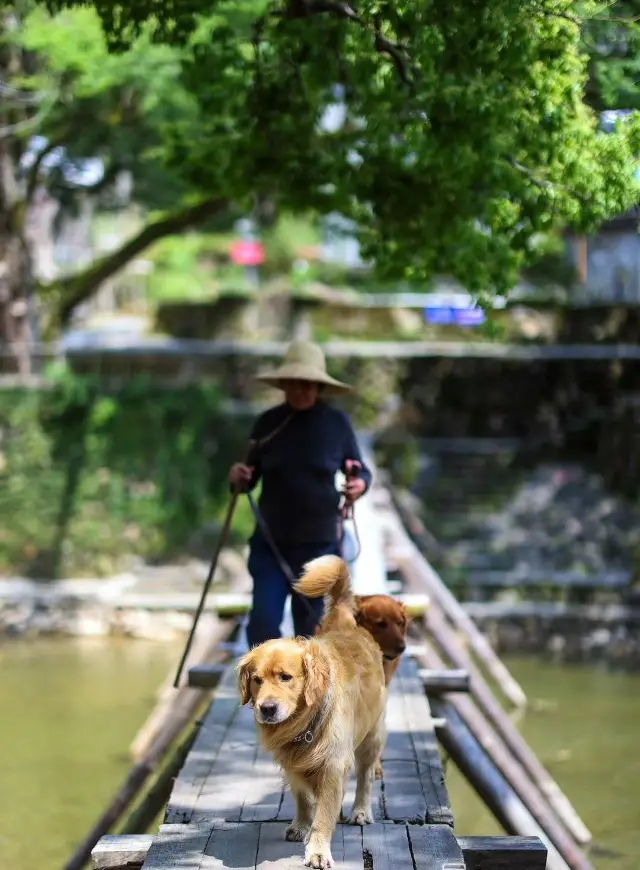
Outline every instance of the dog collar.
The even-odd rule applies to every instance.
[[[320,719],[321,711],[318,711],[313,717],[306,730],[293,739],[292,743],[297,743],[304,742],[308,744],[312,743],[314,739],[314,730]]]

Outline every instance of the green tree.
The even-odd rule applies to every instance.
[[[43,8],[19,16],[15,8],[0,14],[0,87],[2,91],[0,150],[0,259],[9,266],[0,276],[0,341],[29,342],[28,303],[36,303],[43,324],[55,327],[66,321],[77,304],[90,296],[102,282],[158,238],[201,223],[226,211],[227,203],[191,187],[175,172],[167,168],[167,144],[175,126],[194,123],[199,108],[181,84],[181,53],[171,47],[153,44],[144,35],[123,55],[110,54],[96,14],[92,9],[66,10],[52,19]],[[93,197],[101,209],[118,208],[113,184],[124,170],[133,177],[133,199],[149,208],[149,223],[117,249],[77,272],[48,282],[35,280],[33,272],[34,250],[26,229],[30,216],[38,207],[38,196],[43,188],[56,199],[63,216],[75,210],[81,197]],[[87,158],[100,158],[104,172],[90,185],[79,176]]]
[[[115,77],[135,69],[140,58],[165,58],[171,72],[165,80],[143,64],[138,84],[155,92],[156,102],[148,147],[138,152],[171,177],[185,196],[197,192],[200,199],[186,210],[188,224],[231,206],[246,211],[267,198],[290,210],[338,211],[358,223],[364,254],[374,262],[381,277],[427,280],[436,272],[451,274],[477,293],[507,292],[522,267],[535,260],[540,235],[567,226],[585,232],[637,201],[635,173],[640,127],[634,115],[608,134],[600,130],[597,115],[587,103],[588,61],[581,38],[587,6],[563,0],[413,0],[405,2],[360,2],[356,10],[342,0],[253,0],[169,0],[160,7],[152,0],[94,3],[112,52],[114,66],[100,55],[100,61]],[[165,221],[90,269],[43,290],[65,314],[94,290],[98,282],[160,233],[181,230],[181,212],[171,212]],[[124,132],[116,125],[107,139],[97,130],[94,142],[125,157],[132,153]],[[74,81],[70,104],[78,97],[76,69],[68,69],[63,51],[61,79]],[[82,4],[78,0],[54,0],[46,4],[53,13]],[[36,50],[46,55],[50,50],[44,32]],[[147,112],[136,111],[135,136]],[[128,93],[121,78],[116,93]],[[333,108],[332,124],[326,123],[326,112]]]
[[[588,72],[589,77],[586,89],[586,101],[597,110],[640,110],[640,92],[637,85],[640,80],[640,11],[637,3],[626,0],[618,0],[618,2],[601,3],[589,10],[591,14],[585,17],[582,24],[582,34],[584,46],[589,56]]]

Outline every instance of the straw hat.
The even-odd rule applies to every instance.
[[[256,379],[279,389],[283,380],[301,380],[314,382],[323,385],[323,393],[330,395],[339,395],[351,392],[351,387],[329,376],[326,370],[326,361],[322,349],[314,343],[302,341],[294,341],[289,346],[282,362],[278,368],[262,373]]]

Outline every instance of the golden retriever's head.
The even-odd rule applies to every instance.
[[[405,640],[410,618],[403,604],[386,595],[371,595],[369,596],[357,596],[356,601],[357,609],[355,614],[357,623],[370,633],[382,651],[384,658],[388,660],[395,659],[405,651],[406,647]]]
[[[315,706],[325,695],[330,683],[330,673],[329,664],[320,644],[313,640],[293,639],[269,640],[254,648],[241,659],[238,665],[238,682],[243,705],[252,702],[257,722],[266,725],[276,725],[284,722],[302,709]]]

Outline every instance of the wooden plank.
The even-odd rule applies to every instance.
[[[104,835],[92,850],[91,854],[94,870],[119,870],[129,865],[142,865],[152,844],[153,836],[145,834],[135,835]]]
[[[471,837],[457,837],[458,843],[464,856],[466,870],[545,870],[547,858],[547,850],[542,841],[537,837],[495,836],[473,836]]]
[[[206,714],[198,736],[190,752],[186,762],[175,782],[165,815],[165,823],[184,823],[190,821],[201,790],[214,764],[239,704],[235,667],[230,664],[218,687],[215,697]]]
[[[293,797],[290,790],[287,786],[283,793],[283,798],[277,816],[277,821],[285,821],[289,822],[292,821],[295,815],[295,806]]]
[[[189,668],[188,673],[188,685],[193,688],[212,689],[216,687],[226,672],[227,666],[222,664],[216,664],[214,665],[196,665]]]
[[[408,827],[408,835],[410,840],[415,863],[415,870],[465,870],[466,866],[462,851],[450,827],[446,825],[431,825],[419,827]]]
[[[204,852],[211,835],[211,830],[207,828],[201,828],[195,825],[174,824],[161,826],[149,849],[142,870],[185,870],[199,867]]]
[[[404,761],[417,761],[412,739],[408,731],[405,709],[405,704],[400,681],[393,678],[389,686],[386,713],[387,738],[382,757],[383,762],[387,760]]]
[[[197,610],[199,600],[199,595],[195,593],[174,593],[165,595],[138,593],[126,593],[112,604],[115,609],[173,610],[189,612]],[[228,618],[246,615],[250,611],[252,604],[252,595],[244,593],[215,593],[208,596],[204,611],[215,611],[219,617]],[[429,596],[422,593],[402,594],[395,596],[397,600],[405,605],[411,616],[416,617],[424,616],[429,606]]]
[[[303,865],[304,844],[300,842],[290,842],[285,840],[286,823],[265,823],[260,826],[260,836],[255,866],[257,870],[300,870]],[[334,866],[340,867],[343,861],[344,851],[342,826],[337,824],[331,843],[331,849]],[[362,862],[358,869],[362,868]]]
[[[384,814],[386,819],[397,823],[402,822],[413,824],[423,824],[429,813],[418,766],[415,760],[411,761],[385,761],[383,765],[383,777],[384,789],[383,794]]]
[[[362,833],[364,861],[366,867],[369,863],[373,870],[412,870],[413,864],[407,832],[407,828],[403,825],[385,825],[364,826]]]
[[[394,678],[400,682],[404,698],[407,729],[411,736],[418,767],[418,773],[422,786],[425,802],[425,821],[431,824],[445,824],[453,826],[453,816],[445,783],[443,770],[430,708],[417,673],[417,666],[413,660],[403,658]]]
[[[470,679],[468,671],[463,669],[448,669],[440,670],[423,668],[418,670],[418,675],[427,694],[432,694],[436,695],[451,692],[470,692]]]
[[[260,835],[260,825],[236,824],[228,823],[213,830],[204,850],[200,863],[195,865],[199,870],[226,870],[231,867],[235,870],[254,870]]]
[[[363,847],[362,828],[356,826],[340,825],[343,843],[343,864],[344,870],[363,870]]]
[[[254,781],[251,774],[257,748],[257,739],[252,708],[237,706],[233,721],[227,730],[214,763],[206,777],[196,801],[191,819],[193,823],[199,824],[217,819],[225,819],[229,821],[240,821],[244,802],[256,796],[261,783]]]
[[[250,774],[254,788],[244,801],[240,817],[241,821],[248,822],[277,821],[279,817],[279,813],[284,797],[284,780],[282,771],[278,768],[270,755],[258,748]]]

